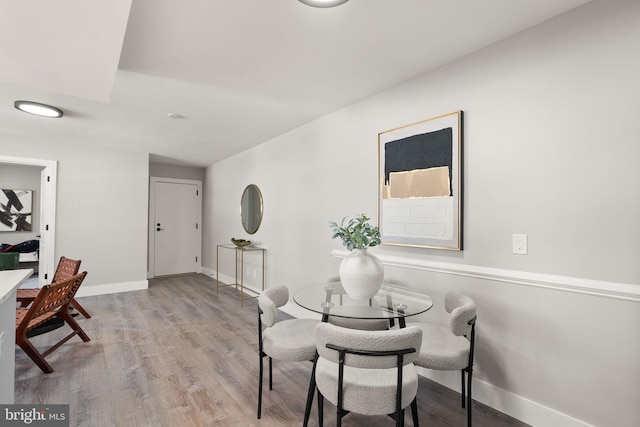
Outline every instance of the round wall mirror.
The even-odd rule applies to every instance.
[[[246,187],[242,195],[241,202],[241,218],[243,227],[248,234],[252,234],[256,233],[260,226],[263,214],[263,202],[261,193],[259,189],[256,185],[252,184]]]

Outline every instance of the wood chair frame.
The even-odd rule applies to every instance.
[[[69,307],[75,294],[86,276],[86,271],[65,280],[44,286],[29,308],[16,308],[16,342],[44,373],[50,373],[54,371],[50,364],[44,358],[65,343],[74,336],[77,335],[85,342],[91,341],[89,337],[69,313]],[[27,336],[27,332],[41,325],[54,317],[58,317],[64,320],[72,329],[71,333],[42,353],[32,344]]]
[[[67,279],[77,274],[80,268],[81,260],[74,260],[63,256],[60,259],[53,278],[52,283]],[[27,307],[34,301],[40,290],[41,289],[17,289],[17,301],[21,303],[21,307]],[[77,310],[86,318],[91,318],[88,312],[79,304],[75,298],[71,301],[71,306]]]

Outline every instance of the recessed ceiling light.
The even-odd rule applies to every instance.
[[[61,109],[45,104],[29,101],[14,101],[14,107],[19,110],[28,113],[40,116],[52,118],[58,118],[63,117],[63,112]]]
[[[347,2],[349,0],[299,0],[300,2],[309,6],[320,8],[328,8],[338,6]]]

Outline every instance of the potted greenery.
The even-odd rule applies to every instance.
[[[340,237],[344,245],[351,253],[344,258],[340,265],[339,273],[342,284],[349,296],[359,299],[372,298],[378,291],[384,278],[384,271],[382,263],[377,257],[367,252],[367,248],[380,245],[381,241],[379,228],[368,223],[370,219],[364,213],[348,220],[345,216],[339,225],[335,222],[329,222],[333,233],[332,238]]]
[[[346,217],[343,218],[340,225],[335,222],[329,222],[333,232],[332,238],[340,237],[345,247],[351,251],[355,249],[365,249],[376,246],[381,244],[380,233],[378,227],[374,227],[367,222],[370,218],[363,214],[361,214],[355,218],[351,218],[345,225]]]

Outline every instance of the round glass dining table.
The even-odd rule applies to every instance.
[[[300,289],[294,293],[294,300],[299,306],[322,315],[322,321],[326,322],[332,316],[354,319],[388,319],[390,328],[397,321],[398,326],[403,329],[406,325],[405,318],[423,313],[430,309],[433,305],[433,300],[429,296],[389,283],[384,283],[379,290],[371,299],[356,299],[349,296],[344,289],[340,281],[331,281],[325,283],[317,284]],[[312,373],[304,416],[303,426],[307,427],[315,389],[315,360]]]
[[[325,322],[331,316],[356,319],[389,319],[393,325],[393,319],[397,319],[400,327],[404,327],[404,321],[406,317],[417,315],[425,312],[433,306],[433,301],[429,296],[389,283],[384,283],[379,290],[371,299],[356,299],[349,296],[339,281],[332,281],[302,288],[294,293],[294,300],[299,306],[322,315]]]

